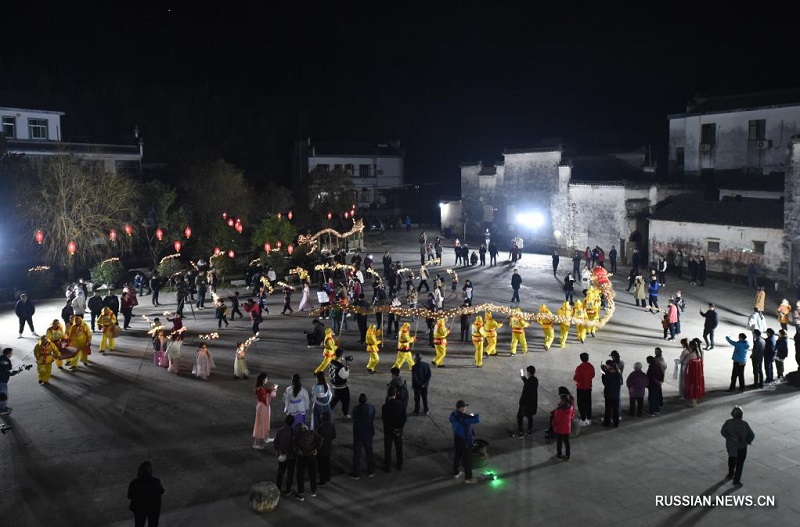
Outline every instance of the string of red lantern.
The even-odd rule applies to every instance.
[[[184,228],[184,236],[188,239],[190,239],[192,234],[192,230],[189,226],[186,226],[185,230]]]
[[[35,240],[38,244],[42,244],[44,239],[44,235],[43,231],[40,230],[36,230],[34,236]]]
[[[176,253],[180,253],[182,247],[182,243],[178,240],[176,240],[173,245],[174,248]]]
[[[74,241],[70,241],[67,245],[67,252],[68,252],[70,256],[74,255],[77,249],[77,245]]]
[[[160,241],[163,239],[164,233],[162,229],[161,228],[157,228],[155,232],[156,238]]]

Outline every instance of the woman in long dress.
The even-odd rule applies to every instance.
[[[310,290],[309,284],[307,280],[304,283],[302,293],[302,298],[299,305],[298,310],[302,312],[306,307],[310,309],[312,308],[312,304],[309,298]]]
[[[319,372],[316,374],[317,382],[312,388],[313,403],[312,408],[313,409],[312,416],[311,429],[316,431],[322,423],[322,415],[326,413],[330,413],[330,403],[332,399],[332,391],[326,381],[324,372]]]
[[[686,358],[686,366],[684,384],[684,396],[686,400],[691,400],[693,406],[697,406],[697,402],[705,393],[704,375],[703,356],[699,339],[695,339],[690,342],[690,352]]]
[[[241,342],[237,342],[237,348],[235,353],[234,366],[234,378],[238,380],[240,377],[247,379],[249,375],[249,372],[246,361],[246,357],[249,346]]]
[[[253,449],[263,449],[265,444],[272,442],[273,440],[269,438],[271,414],[271,401],[276,397],[277,393],[278,385],[267,386],[268,378],[267,373],[260,373],[257,379],[255,392],[257,400],[256,414],[253,432]]]
[[[302,387],[299,374],[292,375],[292,385],[286,388],[283,396],[284,402],[284,414],[293,416],[294,420],[293,428],[297,426],[297,424],[306,422],[306,415],[310,409],[310,402],[308,392]]]
[[[212,357],[206,343],[202,343],[196,353],[196,358],[195,365],[192,371],[194,375],[203,380],[208,380],[211,370],[215,365]]]

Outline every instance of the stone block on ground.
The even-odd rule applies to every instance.
[[[252,486],[249,499],[250,507],[255,511],[259,513],[271,512],[277,508],[280,500],[280,491],[274,483],[268,482],[260,482]]]

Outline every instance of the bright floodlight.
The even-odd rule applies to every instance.
[[[444,207],[446,204],[444,202],[440,202],[439,205],[440,208]]]
[[[540,227],[545,224],[545,219],[543,214],[539,212],[529,212],[527,213],[521,213],[517,215],[517,223],[532,228],[536,228]]]

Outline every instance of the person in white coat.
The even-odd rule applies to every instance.
[[[87,301],[84,294],[83,290],[78,286],[75,291],[76,295],[72,302],[73,311],[74,315],[81,317],[83,319],[86,309]]]

